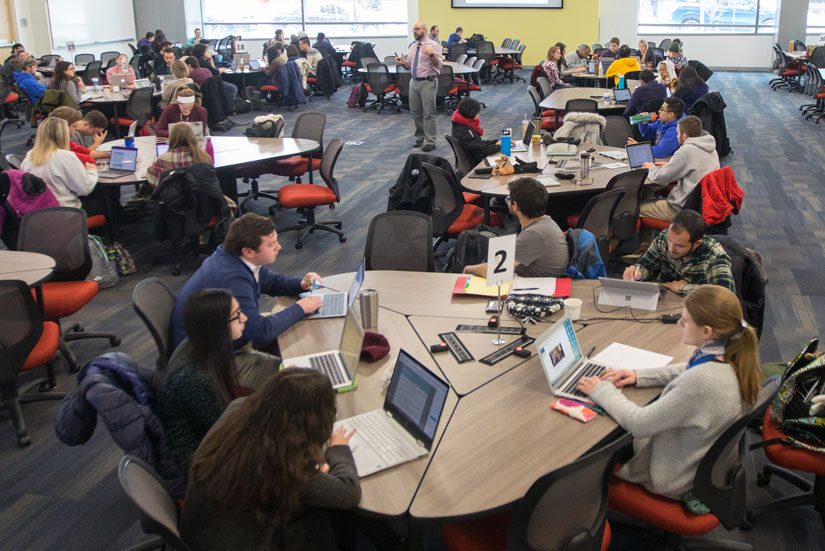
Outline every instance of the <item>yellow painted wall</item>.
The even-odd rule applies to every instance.
[[[569,54],[579,43],[596,43],[599,27],[599,0],[565,0],[563,9],[452,9],[450,0],[418,0],[419,19],[429,26],[437,24],[440,29],[440,37],[443,41],[459,26],[463,27],[465,39],[475,33],[480,33],[497,46],[501,44],[504,38],[519,38],[526,47],[523,60],[526,65],[532,65],[545,58],[547,49],[558,41],[565,42]]]

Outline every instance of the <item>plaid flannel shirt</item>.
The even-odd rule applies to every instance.
[[[641,272],[644,280],[655,280],[662,283],[683,280],[687,283],[682,289],[680,294],[684,296],[690,293],[697,285],[706,284],[718,285],[736,291],[731,269],[731,262],[722,245],[711,237],[705,236],[701,245],[690,255],[683,259],[673,259],[668,251],[667,236],[669,229],[661,231],[646,252],[639,259],[636,264],[637,269]]]
[[[182,148],[177,148],[173,150],[168,150],[159,157],[155,161],[150,167],[147,172],[147,179],[148,183],[155,186],[163,172],[175,169],[188,167],[194,164],[191,153],[188,149]]]

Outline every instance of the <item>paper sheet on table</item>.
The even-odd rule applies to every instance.
[[[606,157],[619,161],[623,160],[627,160],[627,155],[626,151],[620,150],[609,150],[605,151],[600,151],[599,154]]]
[[[538,181],[545,187],[556,187],[562,185],[555,177],[551,176],[540,176],[535,178]]]
[[[673,359],[673,357],[630,346],[614,342],[591,359],[600,363],[616,368],[638,370],[659,367],[669,364]]]
[[[476,276],[466,275],[460,275],[457,279],[454,285],[453,294],[462,294],[480,296],[496,297],[499,296],[499,287],[495,285],[488,286],[485,278]],[[500,286],[501,295],[506,295],[510,293],[511,282],[507,282]]]
[[[517,293],[538,294],[552,296],[556,289],[556,278],[551,277],[547,278],[528,278],[518,277],[514,282],[511,290],[511,294]]]

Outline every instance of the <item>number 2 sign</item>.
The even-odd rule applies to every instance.
[[[488,244],[487,271],[486,278],[488,285],[497,285],[509,282],[514,278],[515,258],[515,251],[516,235],[508,235],[489,239]]]

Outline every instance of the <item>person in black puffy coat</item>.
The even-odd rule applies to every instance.
[[[480,122],[481,105],[478,101],[469,97],[466,97],[459,102],[457,110],[452,115],[452,136],[463,143],[474,164],[478,164],[486,157],[498,153],[500,149],[500,141],[495,139],[487,140],[482,138],[484,132]]]

